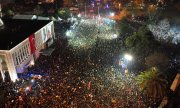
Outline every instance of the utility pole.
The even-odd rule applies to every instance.
[[[2,14],[1,3],[0,6],[0,18],[2,18]]]
[[[85,18],[86,16],[86,2],[85,4]]]

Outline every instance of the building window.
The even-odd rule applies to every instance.
[[[31,53],[29,47],[30,49],[30,44],[28,42],[27,46],[28,54],[29,57],[30,53]]]
[[[21,54],[21,50],[19,48],[18,52],[18,56],[20,63],[19,61],[20,65],[22,61]]]
[[[20,63],[19,52],[16,52],[17,56],[16,54],[17,65],[21,64]]]
[[[27,58],[29,56],[28,51],[27,43],[25,47],[26,53]]]
[[[20,53],[21,61],[22,63],[23,61],[22,49],[20,49]]]
[[[24,48],[23,46],[22,48],[22,52],[23,60],[25,60]]]
[[[25,59],[27,58],[25,46],[23,46],[23,51]]]

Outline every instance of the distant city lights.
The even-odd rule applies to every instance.
[[[109,6],[110,5],[106,4],[106,8],[109,8]]]
[[[25,90],[27,91],[31,88],[28,87],[26,87]]]
[[[33,79],[32,78],[31,83],[34,83],[35,80]]]

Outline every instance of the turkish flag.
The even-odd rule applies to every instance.
[[[34,53],[36,49],[35,44],[35,35],[33,34],[29,36],[29,40],[31,52],[32,55]]]

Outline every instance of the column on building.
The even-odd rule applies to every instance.
[[[21,62],[21,59],[19,50],[17,50],[17,51],[18,56],[17,54],[18,61],[18,66]]]
[[[19,52],[20,61],[20,65],[23,61],[21,49],[19,49],[18,53]]]
[[[25,60],[24,52],[23,45],[20,50],[21,50],[22,62]]]
[[[30,44],[28,42],[27,46],[28,52],[28,56],[32,54],[31,53]]]
[[[57,38],[55,36],[54,27],[54,23],[52,23],[51,28],[52,35],[53,39]]]
[[[24,44],[23,49],[23,55],[25,59],[27,58],[25,46]]]
[[[5,77],[2,67],[2,59],[0,59],[0,67],[1,75],[4,82]]]
[[[2,14],[1,3],[0,6],[0,18],[2,18]]]
[[[25,45],[26,57],[28,57],[29,56],[28,51],[28,45],[27,44]]]
[[[18,52],[16,50],[15,55],[16,61],[16,65],[19,65],[20,61],[19,62]]]
[[[12,55],[13,59],[15,65],[17,65],[16,55],[15,51]]]
[[[12,55],[9,53],[7,53],[5,58],[5,62],[6,62],[9,74],[10,77],[13,82],[15,82],[18,77],[17,76],[15,65],[13,59]]]

